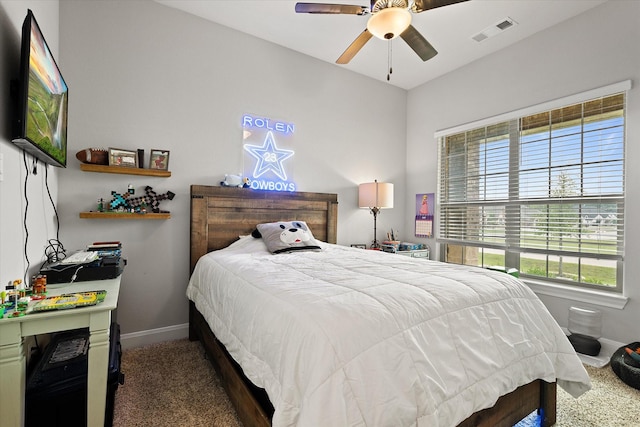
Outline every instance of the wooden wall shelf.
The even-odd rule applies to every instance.
[[[116,166],[100,165],[81,163],[79,168],[83,171],[88,172],[111,173],[118,174],[137,175],[159,177],[171,177],[171,171],[139,168],[133,168]]]
[[[152,213],[140,214],[136,213],[118,212],[95,212],[91,211],[89,212],[80,212],[79,217],[86,219],[115,219],[138,220],[162,220],[171,218],[171,214],[168,212]]]

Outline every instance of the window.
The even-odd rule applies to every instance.
[[[439,186],[438,197],[439,221],[438,242],[442,259],[447,262],[479,266],[500,266],[519,269],[521,277],[591,288],[622,292],[622,278],[624,246],[625,92],[604,95],[538,112],[527,111],[515,113],[494,122],[487,120],[467,128],[439,132]]]

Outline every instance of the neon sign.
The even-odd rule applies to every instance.
[[[244,143],[245,160],[244,175],[250,178],[250,188],[255,189],[277,191],[295,191],[296,187],[287,174],[284,162],[294,156],[294,150],[279,148],[275,137],[276,133],[280,139],[290,138],[295,131],[295,126],[289,123],[263,118],[244,115],[242,119],[243,132],[245,141],[250,138],[262,140],[262,145]]]
[[[295,126],[293,124],[277,121],[273,121],[267,118],[255,118],[249,115],[244,115],[242,124],[243,128],[252,128],[265,129],[279,132],[285,134],[293,134],[295,130]]]

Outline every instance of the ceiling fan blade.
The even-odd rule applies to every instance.
[[[372,37],[372,35],[366,28],[351,44],[338,59],[336,62],[338,64],[347,64],[361,49]]]
[[[295,10],[296,13],[328,14],[346,14],[363,15],[368,13],[369,9],[363,6],[355,5],[330,4],[318,3],[302,3],[296,3]]]
[[[418,55],[424,62],[434,57],[438,53],[434,47],[411,25],[399,36],[418,54]]]
[[[464,2],[469,0],[414,0],[414,3],[411,9],[414,13],[419,13],[424,11],[454,4]]]

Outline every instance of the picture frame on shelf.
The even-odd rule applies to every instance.
[[[168,150],[151,149],[150,153],[149,164],[149,169],[162,170],[168,170],[168,167],[170,155],[170,151]]]
[[[137,150],[128,150],[109,147],[109,166],[114,166],[134,168],[138,168],[138,161]]]

